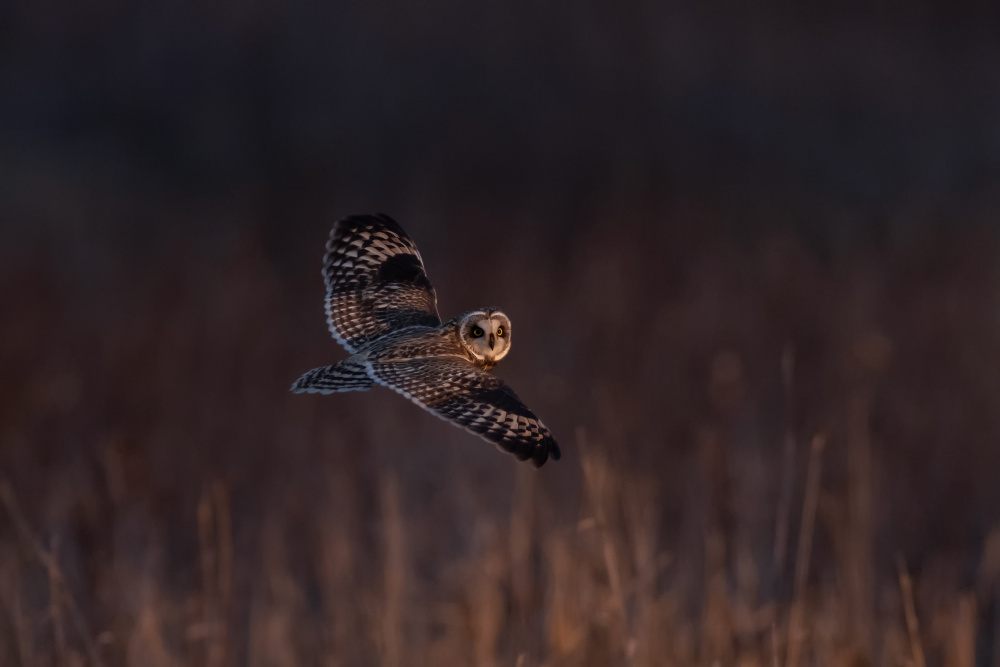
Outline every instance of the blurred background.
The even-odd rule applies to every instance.
[[[1000,665],[1000,244],[1000,7],[987,2],[581,2],[573,4],[425,2],[24,2],[0,4],[0,661],[5,665],[788,665]],[[444,316],[496,304],[513,318],[514,350],[497,371],[544,420],[562,443],[563,459],[536,471],[385,391],[322,397],[287,393],[298,374],[345,357],[325,330],[320,269],[326,235],[337,217],[378,210],[396,217],[420,246]]]

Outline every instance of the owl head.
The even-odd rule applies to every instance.
[[[511,328],[509,318],[502,312],[495,308],[485,308],[466,313],[458,319],[458,334],[463,347],[478,361],[490,366],[494,365],[509,352],[511,344]]]

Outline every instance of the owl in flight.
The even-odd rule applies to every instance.
[[[481,308],[442,323],[437,309],[436,296],[414,242],[392,218],[380,214],[349,217],[334,223],[324,258],[323,275],[327,291],[325,304],[328,326],[333,336],[352,356],[342,361],[306,372],[290,388],[295,393],[330,393],[368,390],[376,383],[386,386],[430,412],[477,435],[521,460],[531,460],[537,468],[549,458],[560,459],[560,448],[546,427],[501,380],[488,373],[511,349],[511,326],[509,318],[497,308]]]

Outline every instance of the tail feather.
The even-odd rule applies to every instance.
[[[315,393],[326,394],[353,391],[365,391],[371,388],[373,381],[368,375],[366,367],[350,358],[332,365],[313,369],[302,375],[291,387],[292,393]]]

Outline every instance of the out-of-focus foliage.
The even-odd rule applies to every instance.
[[[994,664],[1000,565],[1000,459],[999,302],[1000,51],[995,42],[996,7],[968,4],[863,7],[720,3],[553,7],[386,2],[335,6],[266,1],[247,4],[7,3],[0,16],[0,664],[216,665],[665,664]],[[319,266],[327,231],[337,216],[377,210],[395,215],[419,243],[445,317],[479,305],[500,305],[513,319],[515,347],[497,370],[560,437],[564,458],[536,472],[385,391],[322,397],[287,393],[298,373],[344,356],[324,329]]]

